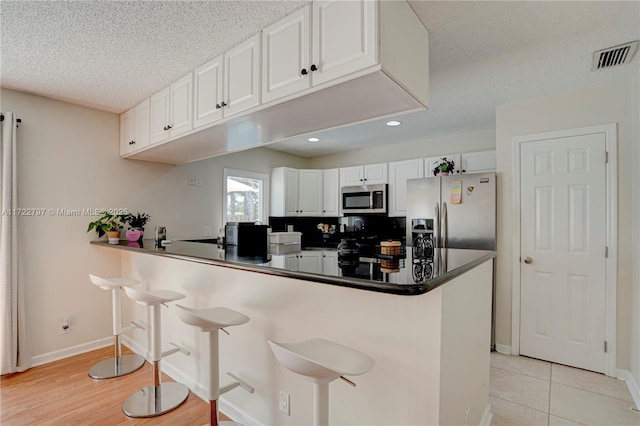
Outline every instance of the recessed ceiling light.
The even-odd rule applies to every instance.
[[[402,124],[400,121],[395,120],[391,120],[386,123],[387,126],[393,127],[398,126]]]
[[[307,139],[309,140],[307,141],[312,142],[318,142],[320,139],[316,137],[311,137]]]

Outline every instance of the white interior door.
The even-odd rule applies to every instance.
[[[522,143],[520,160],[521,180],[521,247],[520,354],[599,372],[605,372],[606,262],[606,216],[605,133],[582,135]]]

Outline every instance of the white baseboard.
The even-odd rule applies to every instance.
[[[495,347],[497,352],[502,354],[511,355],[512,353],[511,346],[509,345],[497,344],[496,342]]]
[[[109,337],[82,344],[73,346],[67,348],[38,355],[32,357],[32,367],[34,367],[73,356],[81,354],[109,346],[113,344],[113,337]]]
[[[626,370],[618,369],[616,372],[616,377],[626,382],[637,409],[640,409],[640,387],[638,383],[633,376],[630,371]]]
[[[220,411],[230,418],[239,423],[243,425],[249,425],[264,426],[257,420],[226,400],[222,396],[219,400]]]
[[[493,415],[491,411],[491,406],[492,405],[488,404],[485,409],[482,417],[480,421],[479,426],[490,426],[492,421]]]

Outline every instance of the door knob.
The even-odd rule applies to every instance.
[[[308,73],[306,69],[304,67],[301,71],[302,76],[303,75],[307,75]]]
[[[533,260],[532,259],[532,258],[527,256],[526,258],[525,256],[524,263],[527,264],[531,264]]]
[[[312,64],[310,68],[311,71],[316,71],[318,69],[315,64]]]

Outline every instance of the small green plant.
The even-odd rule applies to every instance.
[[[151,215],[144,213],[139,213],[138,211],[135,215],[131,213],[124,215],[123,222],[128,223],[131,229],[138,230],[142,230],[149,220]]]
[[[450,160],[447,160],[447,159],[443,157],[442,159],[438,160],[433,163],[435,166],[433,170],[433,173],[435,177],[438,173],[450,173],[454,171],[455,165],[454,161]]]
[[[103,236],[106,232],[113,231],[119,231],[122,227],[125,221],[126,214],[113,214],[106,211],[100,212],[100,217],[96,221],[90,222],[88,227],[87,232],[94,230],[98,233],[99,238]]]

